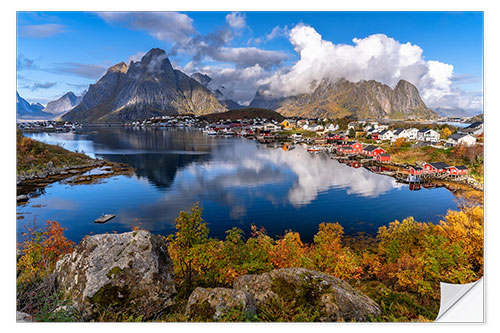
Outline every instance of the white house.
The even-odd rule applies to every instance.
[[[469,134],[463,133],[455,133],[448,137],[447,144],[454,146],[460,144],[468,146],[472,146],[472,145],[476,144],[476,138],[473,136]]]
[[[394,136],[394,132],[390,130],[384,130],[380,132],[379,133],[378,139],[381,140],[392,140]]]
[[[438,142],[440,139],[440,134],[432,129],[425,128],[420,130],[417,133],[417,139],[418,141],[429,142]]]
[[[477,136],[483,133],[483,123],[481,122],[476,122],[474,123],[473,123],[467,127],[460,130],[460,132],[469,134],[475,136]]]
[[[282,128],[280,126],[273,123],[267,123],[265,125],[264,123],[263,129],[265,130],[274,131],[278,131]]]
[[[409,140],[417,140],[418,130],[417,128],[407,128],[409,129],[405,129],[406,137]]]
[[[339,129],[339,128],[338,124],[336,124],[330,123],[325,129],[325,131],[333,132]]]

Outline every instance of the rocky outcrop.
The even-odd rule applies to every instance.
[[[173,68],[164,50],[155,48],[146,53],[139,62],[131,62],[129,66],[122,62],[109,68],[104,76],[94,84],[90,86],[81,103],[62,117],[63,120],[76,121],[83,123],[116,122],[123,122],[149,118],[155,116],[170,115],[192,113],[200,115],[226,111],[225,107],[220,104],[214,94],[202,85],[182,72]]]
[[[32,316],[26,313],[18,311],[16,311],[16,322],[21,323],[28,322],[32,322],[34,321]]]
[[[175,287],[172,263],[165,243],[161,238],[146,231],[141,230],[119,234],[103,234],[87,237],[75,248],[73,252],[65,256],[57,263],[54,271],[58,290],[62,292],[65,299],[70,299],[74,308],[81,314],[83,320],[89,320],[96,319],[103,311],[121,312],[146,319],[151,318],[163,312],[174,303],[173,296],[176,291]]]
[[[193,291],[188,300],[186,311],[187,318],[191,321],[214,321],[229,320],[233,321],[244,320],[253,316],[256,314],[256,303],[254,297],[250,294],[244,291],[227,288],[202,288],[198,287]],[[230,313],[233,317],[228,317]]]
[[[373,80],[354,82],[343,79],[332,81],[324,78],[312,91],[312,92],[284,98],[280,97],[274,97],[265,91],[257,91],[254,100],[250,103],[249,107],[262,107],[274,109],[285,116],[298,116],[312,118],[318,118],[322,117],[337,118],[347,116],[353,116],[360,118],[428,119],[438,117],[435,112],[427,108],[422,100],[416,87],[408,81],[400,80],[393,90],[389,86]]]
[[[346,282],[335,277],[315,271],[302,268],[283,268],[259,275],[248,275],[242,276],[235,280],[233,285],[234,289],[246,292],[254,296],[257,306],[259,316],[263,317],[271,313],[271,317],[261,319],[276,320],[276,316],[289,315],[283,319],[300,320],[299,313],[311,308],[318,312],[308,315],[309,320],[314,315],[317,321],[365,321],[380,314],[380,309],[374,301],[353,288]]]

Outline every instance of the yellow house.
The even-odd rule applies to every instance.
[[[287,120],[285,120],[281,122],[280,125],[285,129],[287,129],[291,128],[291,125],[289,121]]]

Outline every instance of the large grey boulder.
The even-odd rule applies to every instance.
[[[254,297],[250,294],[244,291],[226,288],[204,288],[198,287],[193,291],[188,300],[186,308],[186,315],[189,321],[242,321],[250,319],[256,314],[256,303]]]
[[[380,309],[374,301],[353,288],[347,282],[327,274],[302,268],[283,268],[259,275],[244,275],[235,280],[233,284],[234,289],[248,292],[254,296],[257,304],[258,313],[260,320],[279,321],[365,321],[380,314]]]
[[[58,290],[62,292],[65,299],[71,299],[73,307],[80,312],[83,320],[97,319],[105,312],[110,313],[124,313],[145,318],[152,318],[174,304],[173,295],[176,291],[174,281],[173,266],[165,243],[161,238],[146,231],[141,230],[119,234],[103,234],[87,237],[70,253],[57,262],[55,272]]]
[[[31,315],[28,314],[23,312],[17,311],[16,312],[16,322],[20,323],[27,322],[32,322],[34,321]]]

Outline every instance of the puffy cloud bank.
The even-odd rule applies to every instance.
[[[383,34],[375,34],[362,39],[354,38],[353,45],[335,44],[324,39],[313,27],[302,24],[298,24],[289,32],[288,37],[290,42],[299,56],[299,60],[291,67],[275,73],[268,78],[264,78],[258,83],[268,85],[270,93],[279,96],[286,96],[309,92],[313,81],[319,82],[323,78],[337,79],[342,77],[354,82],[373,79],[394,87],[401,78],[414,84],[419,90],[424,101],[431,107],[458,107],[468,109],[476,109],[481,108],[481,99],[468,97],[459,90],[452,87],[453,71],[452,65],[432,60],[425,61],[422,48],[409,42],[403,44]]]
[[[213,59],[237,63],[236,68],[222,69],[214,67],[197,68],[213,78],[212,85],[218,84],[224,87],[225,95],[241,103],[250,103],[258,87],[265,87],[268,93],[274,96],[284,97],[309,92],[314,88],[313,82],[319,83],[324,77],[334,80],[342,77],[354,82],[361,80],[375,80],[393,87],[402,79],[409,81],[417,87],[425,103],[432,108],[458,108],[478,111],[482,109],[482,93],[467,93],[453,85],[454,79],[453,66],[439,61],[424,59],[422,48],[409,42],[402,43],[383,34],[375,34],[362,39],[354,38],[352,45],[344,44],[336,44],[324,39],[313,27],[299,24],[288,32],[287,36],[299,58],[294,64],[288,67],[272,67],[280,62],[277,53],[266,62],[262,61],[263,57],[259,58],[260,62],[248,60],[250,55],[228,49],[224,57],[213,57]]]

